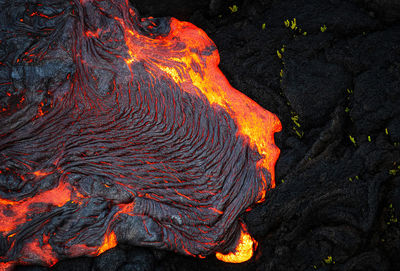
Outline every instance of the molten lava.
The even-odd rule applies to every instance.
[[[225,262],[234,263],[241,263],[249,260],[253,256],[253,252],[256,246],[257,246],[257,242],[253,239],[247,231],[246,225],[242,224],[242,228],[240,236],[237,244],[234,251],[227,253],[229,254],[224,254],[217,252],[216,255],[217,259],[218,259]]]
[[[1,20],[5,46],[10,49],[0,60],[0,255],[0,270],[10,268],[16,264],[34,264],[53,265],[60,259],[85,255],[95,256],[116,246],[118,242],[170,250],[189,255],[203,257],[215,252],[220,260],[237,263],[251,259],[256,242],[239,218],[249,207],[264,200],[267,189],[274,187],[274,167],[280,151],[274,144],[274,133],[282,129],[278,118],[232,87],[218,68],[219,56],[214,44],[203,31],[189,23],[170,18],[140,18],[128,1],[58,0],[32,1],[12,5],[2,4],[0,16],[9,16],[9,20]]]

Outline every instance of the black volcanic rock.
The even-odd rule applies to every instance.
[[[365,136],[372,134],[376,134],[379,131],[383,131],[388,125],[388,120],[394,121],[399,119],[400,109],[400,84],[399,77],[398,77],[387,69],[389,68],[384,66],[379,68],[373,68],[357,76],[354,81],[354,105],[350,113],[351,116],[359,133]],[[396,125],[392,124],[390,128],[396,131]]]
[[[387,23],[391,23],[398,22],[400,19],[400,2],[396,0],[352,0],[357,3],[358,3],[362,6],[369,10],[370,10],[372,16],[376,16],[380,18],[382,20]]]
[[[127,258],[126,253],[124,250],[118,248],[114,248],[112,249],[107,251],[95,258],[94,263],[94,270],[103,270],[116,271],[126,262]]]
[[[141,1],[133,1],[134,6],[139,10],[143,16],[163,17],[166,16],[173,16],[181,20],[187,20],[192,14],[198,10],[207,10],[209,6],[209,0],[192,1],[188,1],[184,3],[180,0],[159,1],[157,0],[143,0]]]
[[[282,84],[283,93],[287,98],[290,103],[292,108],[299,116],[306,128],[320,126],[328,119],[329,115],[337,105],[337,102],[343,99],[345,92],[343,91],[349,84],[349,76],[341,66],[334,64],[326,63],[316,60],[306,61],[300,57],[293,57],[289,56],[284,58],[285,63],[284,68],[285,73],[283,77]]]

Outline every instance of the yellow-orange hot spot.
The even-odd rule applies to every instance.
[[[115,247],[117,244],[117,238],[114,232],[112,231],[111,230],[110,234],[106,234],[105,238],[104,239],[103,244],[99,247],[97,255],[99,255],[104,252],[110,249]]]
[[[216,254],[217,259],[225,262],[232,263],[241,263],[249,260],[253,256],[254,248],[256,247],[257,243],[251,236],[249,233],[242,228],[241,234],[238,245],[236,246],[235,251],[231,252],[227,254],[223,254],[218,252]]]

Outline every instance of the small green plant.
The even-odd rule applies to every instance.
[[[304,136],[304,132],[302,131],[298,131],[294,126],[293,129],[297,135],[300,139]]]
[[[279,50],[277,50],[277,55],[281,60],[283,55],[283,54],[285,51],[285,47],[287,46],[283,45],[282,44],[282,48]]]
[[[327,27],[324,23],[324,25],[320,27],[321,32],[325,32],[327,29]]]
[[[295,115],[291,117],[292,121],[294,122],[297,127],[301,127],[301,126],[298,121],[299,121],[299,116],[297,115]]]
[[[291,119],[295,125],[292,128],[299,138],[302,138],[304,136],[304,132],[301,130],[300,129],[301,125],[299,121],[299,117],[298,114],[295,113],[297,112],[291,111]]]
[[[297,28],[296,24],[297,26],[296,18],[293,18],[292,22],[291,20],[291,25],[290,26],[292,30],[296,30]]]
[[[264,22],[262,25],[262,30],[265,30],[266,26],[266,24]]]
[[[229,8],[232,14],[233,13],[234,13],[238,11],[238,9],[237,5],[232,5],[234,6],[230,6]]]
[[[389,133],[387,128],[385,128],[385,134],[388,135]]]
[[[354,181],[355,180],[359,180],[359,178],[357,174],[354,178]],[[351,183],[353,180],[353,178],[351,177],[349,177],[348,179]]]
[[[323,259],[324,263],[327,264],[335,264],[335,261],[334,261],[332,256],[327,256],[327,258]]]
[[[298,24],[296,18],[291,19],[293,20],[286,19],[284,22],[285,27],[288,28],[289,28],[294,31],[298,32],[304,36],[308,35],[307,34],[307,32],[303,32],[299,25]],[[295,37],[295,34],[294,35]]]
[[[400,165],[396,167],[396,164],[398,163],[394,162],[393,163],[393,164],[395,167],[389,170],[389,174],[395,176],[400,170]]]
[[[371,136],[368,136],[368,141],[371,142]]]
[[[290,25],[290,23],[288,19],[284,21],[284,25],[288,28]]]
[[[356,145],[356,141],[355,138],[350,135],[349,134],[349,138],[351,142],[355,145]]]

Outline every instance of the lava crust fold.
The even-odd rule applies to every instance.
[[[84,255],[95,256],[121,243],[170,250],[200,258],[217,252],[221,260],[240,262],[252,257],[235,258],[241,250],[251,254],[256,242],[250,237],[240,216],[253,205],[264,200],[267,190],[274,187],[274,167],[280,151],[274,144],[274,133],[282,130],[278,118],[232,87],[219,69],[219,55],[215,45],[203,31],[189,23],[170,18],[141,18],[128,1],[60,0],[2,2],[0,28],[2,52],[0,67],[0,269],[6,270],[16,264],[39,264],[51,266],[61,259]],[[241,241],[246,239],[247,249]]]

